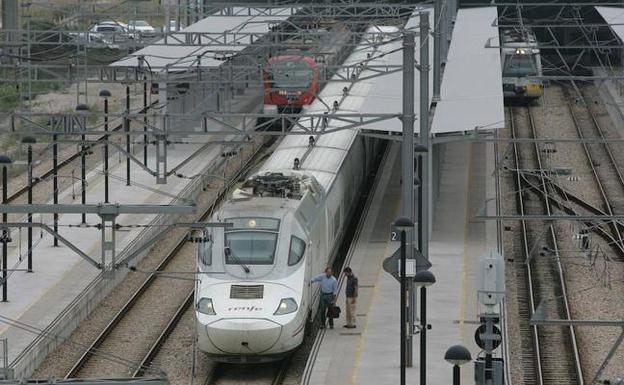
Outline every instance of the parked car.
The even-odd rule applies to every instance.
[[[128,23],[128,31],[133,34],[136,34],[143,38],[152,38],[156,36],[156,31],[147,21],[143,20],[130,20]]]
[[[116,22],[107,22],[109,21],[97,24],[91,28],[90,33],[96,37],[109,44],[122,43],[127,42],[129,38],[127,26],[125,24]]]

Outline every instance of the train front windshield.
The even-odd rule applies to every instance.
[[[505,57],[505,62],[503,68],[503,77],[513,77],[534,76],[538,76],[538,70],[536,64],[536,58],[534,54],[516,54],[514,55],[509,55]]]
[[[273,264],[275,255],[279,230],[279,220],[267,218],[232,218],[225,221],[233,224],[233,226],[225,231],[225,252],[226,264],[260,265]]]
[[[270,72],[272,81],[272,87],[281,89],[290,88],[307,88],[311,81],[313,76],[313,69],[303,60],[287,60],[273,63],[270,68]]]

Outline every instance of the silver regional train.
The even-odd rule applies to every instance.
[[[198,249],[198,280],[195,293],[198,347],[216,361],[243,363],[272,361],[282,358],[303,342],[306,327],[315,316],[319,298],[319,286],[310,284],[311,277],[321,272],[333,260],[346,225],[360,194],[362,184],[369,170],[378,140],[359,136],[355,129],[344,129],[318,136],[287,135],[260,168],[234,191],[213,217],[213,221],[232,223],[231,227],[206,229],[206,241]],[[329,108],[351,112],[360,110],[371,86],[368,82],[344,82],[345,74],[337,74],[312,104],[304,108],[303,113],[326,113]],[[367,72],[366,63],[384,64],[385,59],[381,56],[392,48],[384,39],[378,38],[374,44],[360,44],[344,63],[360,70],[354,77]],[[328,131],[338,126],[329,115],[323,123]],[[300,123],[306,127],[305,118],[300,118]],[[380,31],[378,26],[368,32]]]
[[[501,30],[501,55],[504,97],[509,98],[527,100],[534,100],[540,98],[542,94],[542,81],[528,78],[531,76],[542,76],[542,70],[541,56],[537,40],[534,34],[531,30],[525,29],[520,30],[514,29]]]

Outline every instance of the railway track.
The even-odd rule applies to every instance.
[[[175,280],[171,278],[177,272],[195,271],[195,245],[187,242],[189,231],[176,240],[175,245],[154,270],[146,273],[148,277],[139,288],[114,316],[67,373],[64,378],[94,377],[129,376],[137,377],[152,374],[162,375],[157,368],[152,368],[151,364],[162,346],[192,304],[195,282],[192,275],[177,275]],[[205,221],[226,194],[232,184],[245,174],[261,155],[268,151],[264,146],[258,146],[254,153],[229,180],[201,215],[199,221]],[[136,332],[139,326],[142,333]]]
[[[605,213],[611,215],[622,213],[624,208],[621,202],[624,195],[624,175],[615,159],[609,143],[603,142],[601,143],[583,143],[582,145],[597,188],[602,198],[602,206]],[[604,133],[582,90],[573,84],[574,89],[578,94],[580,103],[572,102],[573,98],[570,94],[570,89],[564,89],[568,100],[568,108],[575,125],[576,131],[580,139],[595,139],[606,140]],[[616,221],[611,221],[610,226],[617,242],[624,247],[624,225]]]
[[[218,364],[210,376],[207,384],[212,385],[278,385],[282,384],[290,364],[290,359],[288,358],[281,361],[270,364],[250,365],[224,364]]]
[[[548,307],[548,315],[562,319],[571,319],[563,269],[560,261],[557,237],[553,223],[530,221],[520,221],[520,240],[521,250],[516,253],[525,257],[523,261],[516,263],[516,273],[518,282],[522,360],[525,384],[548,385],[584,384],[574,327],[555,327],[530,325],[529,320],[539,305]],[[535,143],[523,148],[513,141],[513,161],[515,162],[514,181],[517,193],[516,199],[517,211],[520,215],[552,215],[553,209],[549,195],[549,187],[541,158],[539,145]],[[536,138],[536,131],[530,108],[523,110],[513,108],[509,110],[511,135],[513,139],[520,138]],[[538,181],[537,189],[532,184],[527,174]]]

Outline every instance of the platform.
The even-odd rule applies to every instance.
[[[491,130],[504,127],[504,114],[501,63],[498,39],[498,28],[495,24],[497,13],[497,7],[483,7],[459,10],[457,16],[440,91],[440,100],[437,104],[431,128],[431,136],[471,133],[477,130]]]
[[[34,272],[16,271],[10,274],[8,281],[8,302],[0,304],[0,339],[8,339],[8,361],[16,376],[29,376],[47,352],[71,332],[103,295],[99,293],[86,294],[86,289],[94,287],[101,279],[99,270],[65,246],[54,247],[52,235],[34,230],[33,264]],[[201,184],[192,184],[196,180],[170,176],[166,185],[158,185],[154,176],[149,174],[135,163],[131,162],[131,186],[126,186],[126,161],[122,156],[114,154],[109,157],[110,203],[133,204],[170,204],[183,192],[192,196],[191,188],[201,189]],[[59,215],[59,233],[98,262],[101,258],[101,232],[92,226],[102,222],[98,215],[87,215],[86,222],[90,227],[75,227],[81,223],[81,214]],[[187,144],[174,144],[167,147],[167,162],[171,169],[203,146],[210,138],[203,135],[192,135],[184,138]],[[205,173],[216,158],[221,160],[222,144],[216,144],[209,147],[178,170],[179,174],[191,176]],[[13,269],[24,269],[26,265],[25,255],[27,248],[26,230],[12,230],[13,241],[9,248],[9,266]],[[101,164],[87,174],[87,203],[103,203],[104,179]],[[118,258],[136,248],[135,240],[145,228],[129,226],[118,230],[116,236],[116,247]],[[73,186],[59,193],[59,204],[80,204],[80,180]],[[157,215],[127,215],[119,215],[116,222],[121,225],[145,225],[150,223]],[[255,96],[237,97],[233,104],[233,110],[255,112],[259,108]],[[42,221],[52,227],[52,215],[36,215],[32,216],[34,222]],[[148,164],[155,168],[155,151],[148,153]],[[179,200],[177,204],[189,205],[192,201]],[[177,217],[171,214],[164,223],[169,223]],[[101,150],[97,149],[92,156],[101,157]],[[59,174],[67,176],[71,171],[63,169]],[[135,153],[137,159],[142,159],[142,153]],[[119,276],[123,277],[127,271],[120,271]],[[80,170],[76,169],[76,175],[80,175]],[[42,335],[43,330],[50,334]]]
[[[427,377],[430,384],[451,384],[452,367],[442,358],[448,346],[460,343],[467,346],[475,358],[479,350],[472,339],[476,325],[463,322],[476,320],[477,312],[475,283],[477,274],[475,261],[489,249],[485,223],[471,222],[471,209],[482,206],[485,198],[485,180],[488,168],[485,144],[457,143],[442,144],[441,193],[436,206],[430,250],[430,261],[438,282],[428,290],[428,321],[433,327],[428,333],[428,350]],[[399,245],[389,241],[389,225],[400,213],[400,145],[394,144],[391,149],[369,211],[364,222],[364,226],[350,264],[359,279],[360,295],[357,305],[357,329],[342,329],[344,319],[338,320],[336,329],[325,331],[316,360],[304,384],[315,385],[336,385],[353,384],[362,385],[395,384],[399,382],[399,282],[381,269],[383,259],[393,253]],[[419,374],[419,336],[414,339],[414,366],[407,371],[408,383],[417,383]],[[462,371],[463,383],[472,383],[473,369],[467,364]],[[344,306],[344,288],[343,286],[337,304]]]

